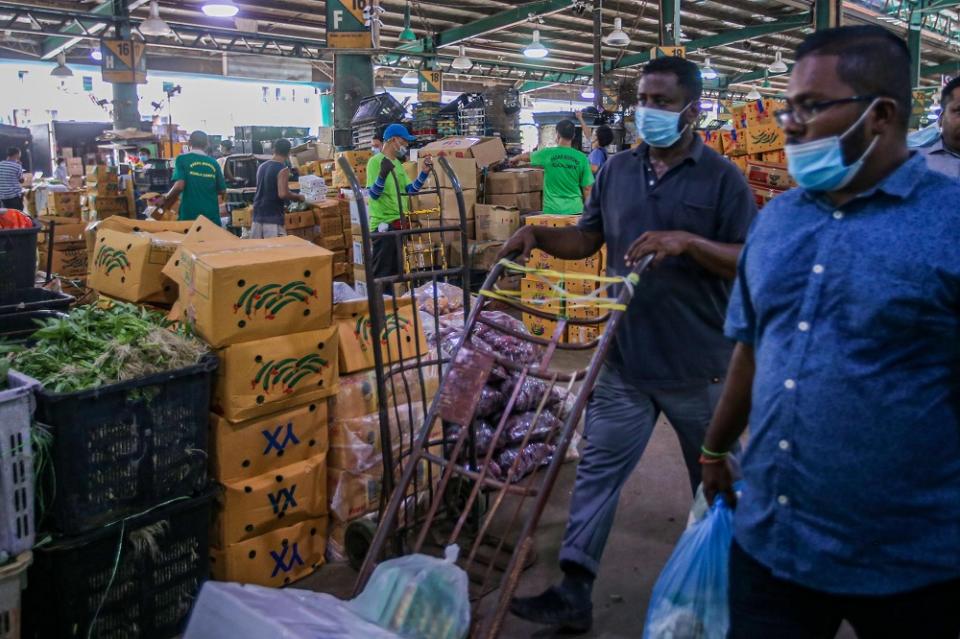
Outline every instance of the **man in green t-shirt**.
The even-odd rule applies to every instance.
[[[368,161],[366,172],[370,199],[368,206],[369,221],[371,232],[381,232],[401,228],[401,209],[405,214],[410,210],[408,196],[417,194],[427,180],[432,163],[430,157],[424,160],[425,170],[411,183],[401,163],[407,155],[409,142],[416,140],[402,124],[391,124],[383,131],[382,150]],[[373,256],[372,277],[385,277],[401,274],[400,258],[394,237],[375,237],[372,241]]]
[[[194,131],[190,137],[189,143],[191,148],[190,152],[183,154],[176,158],[173,175],[174,185],[158,204],[160,208],[166,209],[179,195],[181,199],[178,218],[182,221],[192,221],[203,215],[220,225],[220,199],[226,191],[226,184],[223,173],[218,163],[205,152],[209,144],[208,137],[203,131]]]
[[[544,168],[543,212],[549,214],[559,214],[574,215],[582,213],[584,204],[594,182],[594,178],[587,156],[571,146],[577,130],[571,120],[563,120],[557,124],[557,147],[544,148],[532,153],[526,153],[511,159],[512,165],[528,161],[532,166]]]

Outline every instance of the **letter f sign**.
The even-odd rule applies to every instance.
[[[333,31],[339,31],[341,24],[343,21],[343,10],[338,9],[334,11]]]

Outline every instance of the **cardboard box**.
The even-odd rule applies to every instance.
[[[447,137],[429,144],[418,150],[418,158],[443,156],[455,158],[473,158],[479,168],[483,168],[500,163],[506,159],[506,152],[500,137]]]
[[[783,150],[779,150],[777,151],[771,151],[763,153],[762,161],[768,163],[786,166],[787,161],[785,151]]]
[[[80,216],[82,208],[81,204],[83,192],[79,191],[54,191],[50,193],[51,197],[49,201],[52,203],[52,209],[57,216],[76,218]]]
[[[451,189],[440,189],[441,221],[459,221],[460,217],[458,200],[455,191]],[[472,189],[462,191],[467,221],[475,219],[475,206],[477,203],[478,192]]]
[[[600,251],[595,254],[580,260],[567,260],[563,261],[563,272],[568,273],[580,273],[592,275],[599,275],[602,270],[602,261]]]
[[[506,241],[517,231],[520,225],[520,216],[519,209],[511,207],[505,207],[487,204],[476,204],[475,211],[477,241]]]
[[[323,219],[338,219],[342,221],[345,217],[349,222],[349,208],[344,209],[342,205],[343,201],[334,199],[329,199],[322,202],[318,202],[309,204],[310,209],[314,215],[314,224],[319,225]]]
[[[745,175],[746,175],[748,169],[747,164],[748,160],[746,155],[742,155],[740,156],[726,156],[728,160],[735,164],[740,171]]]
[[[331,518],[338,521],[346,522],[378,509],[379,505],[382,486],[382,465],[377,474],[372,474],[328,467],[327,472],[327,490],[330,501],[329,509]]]
[[[521,281],[521,303],[527,305],[547,313],[558,315],[563,311],[563,298],[547,283],[538,278],[524,277]],[[556,286],[563,287],[563,282],[555,282]]]
[[[720,134],[722,139],[723,154],[729,156],[734,156],[745,155],[748,153],[747,146],[747,136],[745,130],[733,129],[735,130],[722,130]]]
[[[245,208],[234,209],[231,213],[231,225],[240,228],[248,228],[252,225],[253,217],[253,207],[243,207]]]
[[[50,245],[50,227],[53,226],[53,243],[55,247],[68,246],[75,249],[77,243],[84,244],[87,223],[72,217],[47,216],[37,218],[43,229],[39,235],[38,242],[41,247]]]
[[[375,411],[362,416],[345,419],[333,420],[330,425],[330,439],[328,461],[330,468],[361,472],[382,476],[382,470],[373,470],[382,464],[383,445],[379,414]],[[395,450],[399,452],[401,440],[404,444],[403,448],[409,450],[411,443],[423,426],[426,410],[422,402],[418,399],[411,403],[398,405],[390,408],[388,415],[391,443]]]
[[[719,131],[714,130],[710,131],[706,130],[702,130],[698,132],[705,145],[718,153],[722,153],[723,151],[722,137]]]
[[[154,302],[171,305],[177,298],[178,291],[177,284],[162,274],[163,268],[179,247],[184,236],[175,232],[145,233],[132,233],[103,229],[97,233],[96,247],[90,269],[89,287],[114,298],[130,302]]]
[[[237,240],[225,242],[184,243],[172,266],[180,269],[181,298],[184,302],[188,319],[196,332],[213,347],[327,327],[332,322],[332,252],[295,237],[283,237],[269,240]]]
[[[314,214],[312,210],[302,212],[298,212],[286,213],[284,217],[284,224],[285,230],[289,231],[299,229],[314,227]]]
[[[774,124],[772,125],[764,125],[750,126],[746,131],[746,147],[749,154],[770,152],[783,149],[785,144],[785,138],[783,130],[778,126]]]
[[[69,176],[67,181],[67,185],[70,190],[83,190],[85,186],[85,181],[82,175],[76,176]]]
[[[115,167],[103,165],[95,165],[94,174],[98,187],[102,183],[119,183],[119,173],[117,168]]]
[[[66,164],[68,176],[73,177],[78,177],[83,178],[84,174],[83,160],[79,157],[68,157],[66,160]]]
[[[302,461],[277,468],[255,477],[223,483],[223,490],[219,497],[220,511],[211,532],[212,542],[215,546],[222,548],[234,543],[250,539],[279,528],[326,515],[328,508],[326,477],[326,455],[320,454]]]
[[[561,273],[563,272],[565,265],[565,261],[555,257],[539,249],[533,249],[526,265],[530,268],[555,271]]]
[[[426,355],[428,349],[422,326],[410,299],[400,299],[395,309],[389,301],[385,300],[386,315],[384,332],[378,337],[371,334],[370,310],[367,299],[357,299],[335,305],[334,314],[339,334],[339,371],[344,374],[374,368],[373,339],[379,339],[382,346],[387,346],[381,350],[386,364],[416,356],[417,352]]]
[[[770,200],[784,192],[783,190],[770,188],[762,186],[750,185],[753,192],[758,209],[762,209]]]
[[[325,236],[318,236],[313,239],[313,243],[326,249],[332,252],[345,251],[348,246],[342,234],[335,234],[337,235]]]
[[[522,313],[522,319],[527,330],[531,335],[545,339],[551,339],[557,328],[558,322],[551,320],[543,319],[529,313]],[[561,337],[560,342],[567,342],[566,331]]]
[[[298,462],[317,455],[326,453],[328,448],[329,403],[333,400],[322,399],[261,417],[233,424],[215,413],[210,414],[210,441],[211,469],[214,477],[220,481],[238,480],[257,476],[280,466]]]
[[[334,395],[337,391],[338,373],[336,362],[338,343],[336,326],[231,345],[218,351],[220,362],[212,404],[214,411],[235,423],[264,416]]]
[[[338,216],[336,217],[322,217],[318,219],[315,219],[315,225],[320,228],[318,235],[323,236],[343,236],[343,226],[341,218]]]
[[[129,210],[129,202],[127,196],[105,196],[97,195],[93,205],[99,216],[104,217],[121,213],[126,214]]]
[[[769,98],[764,98],[759,100],[752,100],[747,102],[744,106],[744,112],[748,128],[759,125],[776,125],[774,113],[778,110],[785,108],[785,102]]]
[[[780,165],[763,163],[747,160],[747,178],[751,184],[771,187],[779,189],[787,189],[792,188],[797,185],[786,168]]]
[[[97,233],[101,230],[114,230],[129,233],[141,232],[154,233],[169,231],[186,235],[194,223],[183,221],[164,222],[153,220],[136,220],[118,216],[114,216],[105,219],[88,223],[85,232],[85,237],[88,253],[92,259],[95,248]]]
[[[471,158],[447,157],[447,161],[459,181],[461,189],[478,189],[480,185],[480,175],[476,160]],[[436,163],[434,169],[441,188],[453,189],[453,184],[445,170]],[[424,185],[424,189],[432,189],[436,187],[431,176]],[[415,179],[420,171],[424,170],[424,163],[421,158],[418,165],[418,169],[411,181]]]
[[[496,265],[498,255],[505,243],[501,241],[480,241],[470,240],[467,244],[471,269],[488,271]],[[450,244],[449,257],[450,267],[458,267],[463,264],[462,248],[460,242],[454,242]]]
[[[272,587],[282,587],[307,576],[323,565],[326,545],[327,517],[322,517],[270,532],[255,538],[227,546],[223,549],[210,548],[211,576],[218,581],[228,581]]]
[[[567,215],[545,214],[540,214],[536,215],[529,215],[523,218],[524,225],[533,225],[548,226],[554,228],[560,228],[568,226],[576,226],[580,220],[581,215]]]
[[[335,421],[361,417],[378,412],[378,403],[376,371],[371,370],[341,376],[337,393],[330,401],[330,421]],[[417,370],[410,369],[405,371],[389,370],[385,385],[388,405],[393,406],[398,403],[431,401],[439,388],[439,373],[436,366],[427,366]]]
[[[488,173],[485,184],[487,195],[523,193],[542,191],[544,175],[542,169],[528,168],[515,168],[498,172]]]
[[[434,193],[415,196],[411,199],[411,211],[438,209],[440,206],[440,196]]]
[[[529,192],[527,193],[503,194],[486,195],[486,200],[487,204],[497,205],[507,207],[513,207],[522,212],[535,211],[542,211],[542,192]]]
[[[109,181],[97,183],[97,196],[117,196],[122,194],[121,191],[119,182]]]
[[[81,245],[76,248],[65,249],[55,246],[52,255],[52,264],[50,268],[51,273],[66,277],[86,277],[88,272],[88,256],[85,248]],[[46,272],[48,265],[49,252],[42,248],[39,254],[39,270]]]

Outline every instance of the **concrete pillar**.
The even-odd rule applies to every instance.
[[[347,54],[336,54],[334,62],[335,75],[334,84],[334,145],[339,148],[352,146],[352,136],[350,122],[361,100],[374,94],[373,68],[371,57],[367,55]]]
[[[320,103],[321,115],[320,126],[326,128],[334,126],[334,95],[331,93],[324,93],[320,95]]]

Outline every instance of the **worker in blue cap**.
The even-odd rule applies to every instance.
[[[401,211],[408,213],[410,209],[408,195],[415,195],[421,190],[428,177],[433,162],[428,158],[424,160],[424,169],[412,183],[401,164],[408,154],[409,143],[416,140],[402,124],[391,124],[383,131],[381,151],[372,157],[367,163],[367,185],[371,199],[368,208],[370,229],[375,232],[401,228]],[[373,239],[372,277],[385,277],[401,274],[401,257],[397,249],[397,242],[391,237]]]

